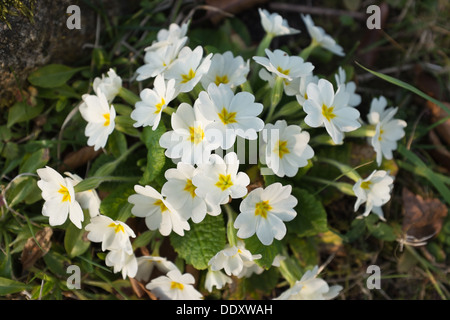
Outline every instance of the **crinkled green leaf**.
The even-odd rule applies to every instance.
[[[142,179],[141,179],[140,183],[144,185],[152,182],[161,172],[164,166],[166,159],[165,154],[165,149],[160,146],[159,142],[161,135],[167,131],[163,123],[160,123],[157,129],[153,131],[151,127],[144,127],[142,134],[142,140],[145,144],[148,151],[147,156],[147,162]]]
[[[223,215],[214,216],[206,215],[205,219],[201,222],[197,224],[190,222],[191,230],[185,232],[185,236],[180,236],[172,232],[170,236],[171,244],[180,257],[184,259],[187,264],[191,264],[195,269],[202,270],[207,269],[209,260],[221,250],[223,250],[226,244],[226,232],[224,224]]]
[[[30,105],[23,101],[15,103],[9,110],[8,115],[7,124],[7,128],[12,127],[15,123],[25,122],[36,117],[41,114],[44,108],[44,103],[40,100],[38,100],[36,105]]]
[[[0,295],[4,295],[11,294],[23,291],[23,290],[27,290],[31,288],[32,287],[22,282],[17,281],[10,279],[0,277]]]
[[[296,207],[297,215],[293,220],[287,223],[288,232],[293,233],[301,237],[309,236],[313,236],[317,234],[328,230],[327,223],[327,214],[321,202],[313,195],[306,190],[298,188],[293,188],[292,195],[296,197],[298,201],[298,203]]]
[[[64,246],[66,251],[71,258],[78,256],[84,253],[89,247],[91,242],[84,237],[85,232],[84,228],[78,229],[73,223],[69,223],[66,229],[65,233],[64,242]],[[87,223],[86,219],[89,219],[88,214],[85,214],[85,220],[82,225],[86,225]]]
[[[129,196],[135,193],[134,188],[134,183],[126,183],[122,184],[109,194],[106,198],[102,200],[100,207],[100,213],[109,217],[114,220],[124,221],[131,216],[131,211],[132,205],[128,201]]]
[[[271,267],[276,255],[280,253],[281,251],[280,245],[280,241],[274,239],[273,243],[267,246],[261,243],[261,242],[255,234],[253,236],[245,240],[245,248],[250,251],[254,255],[261,254],[261,258],[254,261],[263,268],[268,269]]]

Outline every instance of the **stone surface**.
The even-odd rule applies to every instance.
[[[34,25],[24,16],[12,16],[8,19],[11,29],[4,23],[0,23],[0,108],[10,105],[14,100],[19,88],[24,85],[29,74],[37,68],[49,63],[71,63],[92,51],[84,45],[95,41],[95,35],[97,16],[95,8],[88,7],[85,1],[77,0],[38,0],[34,13]],[[111,17],[129,12],[138,1],[103,0],[107,9],[107,15]],[[68,29],[66,23],[69,16],[66,12],[69,5],[79,5],[81,13],[81,29]],[[102,0],[92,0],[93,4],[99,6]]]

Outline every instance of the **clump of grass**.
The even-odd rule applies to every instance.
[[[34,11],[36,4],[36,0],[30,0],[28,5],[23,2],[25,1],[13,0],[5,0],[0,3],[0,21],[4,23],[11,29],[11,26],[8,20],[8,16],[23,16],[27,18],[32,23],[34,23]]]

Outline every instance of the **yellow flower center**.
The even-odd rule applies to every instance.
[[[113,228],[114,228],[116,234],[117,233],[121,232],[125,233],[124,227],[120,224],[117,224],[113,222],[107,226]]]
[[[190,141],[195,144],[197,144],[203,141],[205,135],[203,130],[201,126],[199,126],[195,128],[193,127],[189,127],[190,137]]]
[[[103,113],[103,116],[105,120],[104,124],[102,124],[106,127],[110,125],[110,115],[109,113],[105,113],[104,115]]]
[[[333,113],[334,107],[327,107],[324,103],[322,106],[322,114],[327,120],[328,121],[332,121],[330,120],[334,118],[337,116]]]
[[[196,188],[193,184],[191,179],[187,179],[186,185],[185,186],[183,190],[188,192],[190,193],[192,198],[195,198],[196,194],[195,193]]]
[[[178,282],[172,281],[171,284],[170,288],[173,289],[177,289],[182,290],[184,289],[184,285],[183,284]]]
[[[161,98],[161,102],[155,105],[156,109],[155,113],[154,111],[155,114],[160,113],[162,108],[166,103],[165,104],[165,99],[163,98]]]
[[[380,133],[378,139],[378,141],[381,141],[382,139],[382,134],[385,132],[381,129],[380,128]]]
[[[269,204],[269,201],[267,200],[265,201],[263,201],[256,203],[255,208],[255,216],[260,216],[263,218],[267,218],[268,211],[272,210],[272,208]]]
[[[236,120],[236,112],[228,112],[228,110],[224,107],[220,113],[218,115],[220,119],[225,125],[238,122]]]
[[[162,213],[168,210],[168,209],[164,203],[161,199],[159,199],[155,201],[154,204],[154,205],[159,206]]]
[[[224,176],[226,175],[219,174],[219,179],[217,183],[215,185],[223,191],[224,191],[233,185],[233,183],[231,180],[231,176],[229,175]]]
[[[63,195],[62,202],[66,202],[67,201],[71,202],[71,197],[69,192],[67,188],[68,187],[66,187],[62,185],[59,186],[62,187],[58,190],[58,194],[59,193]]]
[[[289,75],[290,71],[289,69],[286,70],[282,69],[279,65],[277,68],[277,71],[284,75],[287,75],[285,76]]]
[[[222,84],[226,84],[230,81],[229,80],[227,75],[221,76],[217,75],[215,79],[215,83],[218,87],[220,85],[218,84],[224,83]]]
[[[188,74],[183,74],[181,75],[182,79],[181,83],[183,83],[183,84],[188,82],[194,78],[196,74],[192,69],[190,69]]]
[[[367,190],[369,190],[372,183],[371,181],[363,181],[361,184],[361,188]]]
[[[287,147],[287,141],[284,141],[278,140],[273,151],[276,155],[277,153],[280,159],[283,158],[284,155],[290,153],[289,149]]]

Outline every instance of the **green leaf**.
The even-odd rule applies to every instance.
[[[11,294],[23,291],[24,290],[28,290],[32,287],[31,286],[18,281],[13,280],[1,277],[0,278],[0,295],[4,295]]]
[[[209,260],[217,253],[221,250],[223,250],[226,244],[226,233],[224,225],[223,215],[215,216],[206,215],[205,219],[200,223],[197,224],[191,223],[191,230],[186,232],[184,236],[180,236],[174,233],[171,233],[170,238],[171,244],[180,257],[184,259],[187,264],[191,264],[195,269],[202,270],[207,269]]]
[[[393,241],[397,238],[392,227],[386,223],[379,220],[378,216],[374,214],[372,214],[364,218],[367,228],[370,233],[370,234],[379,239],[387,241]]]
[[[121,185],[109,194],[106,198],[102,200],[100,207],[100,212],[104,215],[109,217],[114,220],[126,221],[127,218],[131,216],[131,211],[132,205],[128,201],[129,196],[135,193],[134,188],[134,184],[127,183]]]
[[[44,103],[40,99],[35,106],[29,105],[25,102],[18,102],[13,105],[9,110],[8,114],[7,127],[8,128],[12,127],[15,123],[25,122],[34,118],[41,114],[44,108]]]
[[[33,72],[29,75],[28,80],[32,85],[44,88],[52,88],[59,87],[65,84],[72,76],[78,72],[87,68],[88,67],[72,68],[64,65],[58,64],[50,64],[39,69]]]
[[[298,201],[298,203],[296,207],[297,215],[294,219],[286,224],[289,232],[301,237],[317,235],[319,233],[328,231],[327,222],[327,214],[321,202],[306,190],[298,188],[293,188],[292,195],[296,197]]]
[[[254,255],[261,254],[262,258],[254,260],[259,266],[265,269],[269,269],[271,267],[274,260],[275,256],[281,252],[280,241],[274,240],[272,244],[268,246],[262,244],[256,235],[255,235],[245,240],[245,248],[250,251]]]
[[[44,167],[48,162],[49,160],[49,150],[47,149],[40,149],[30,154],[26,155],[20,166],[19,171],[19,173],[35,173],[37,169]]]
[[[64,240],[64,245],[65,249],[71,259],[72,258],[81,255],[88,249],[90,245],[90,241],[84,239],[85,232],[84,228],[78,229],[74,224],[70,223],[66,229]],[[88,219],[88,214],[85,214],[85,221],[87,217]],[[86,220],[83,224],[87,224]]]
[[[160,146],[159,142],[161,135],[167,131],[163,123],[160,123],[157,129],[153,131],[151,127],[145,127],[142,133],[142,139],[148,151],[147,156],[147,163],[144,172],[143,176],[140,182],[143,185],[149,184],[159,175],[163,168],[166,160],[165,153],[165,149]]]
[[[435,99],[428,95],[411,85],[398,79],[392,77],[375,71],[373,71],[363,66],[357,62],[355,62],[356,64],[365,70],[386,81],[410,91],[418,95],[423,98],[432,102],[437,105],[441,108],[448,114],[450,114],[450,109],[444,104],[440,101]]]
[[[108,176],[97,176],[93,177],[90,177],[85,179],[79,183],[75,186],[74,187],[74,191],[78,193],[79,192],[87,191],[89,190],[96,189],[101,183],[106,182],[116,181],[123,182],[137,181],[137,177],[128,177]]]

